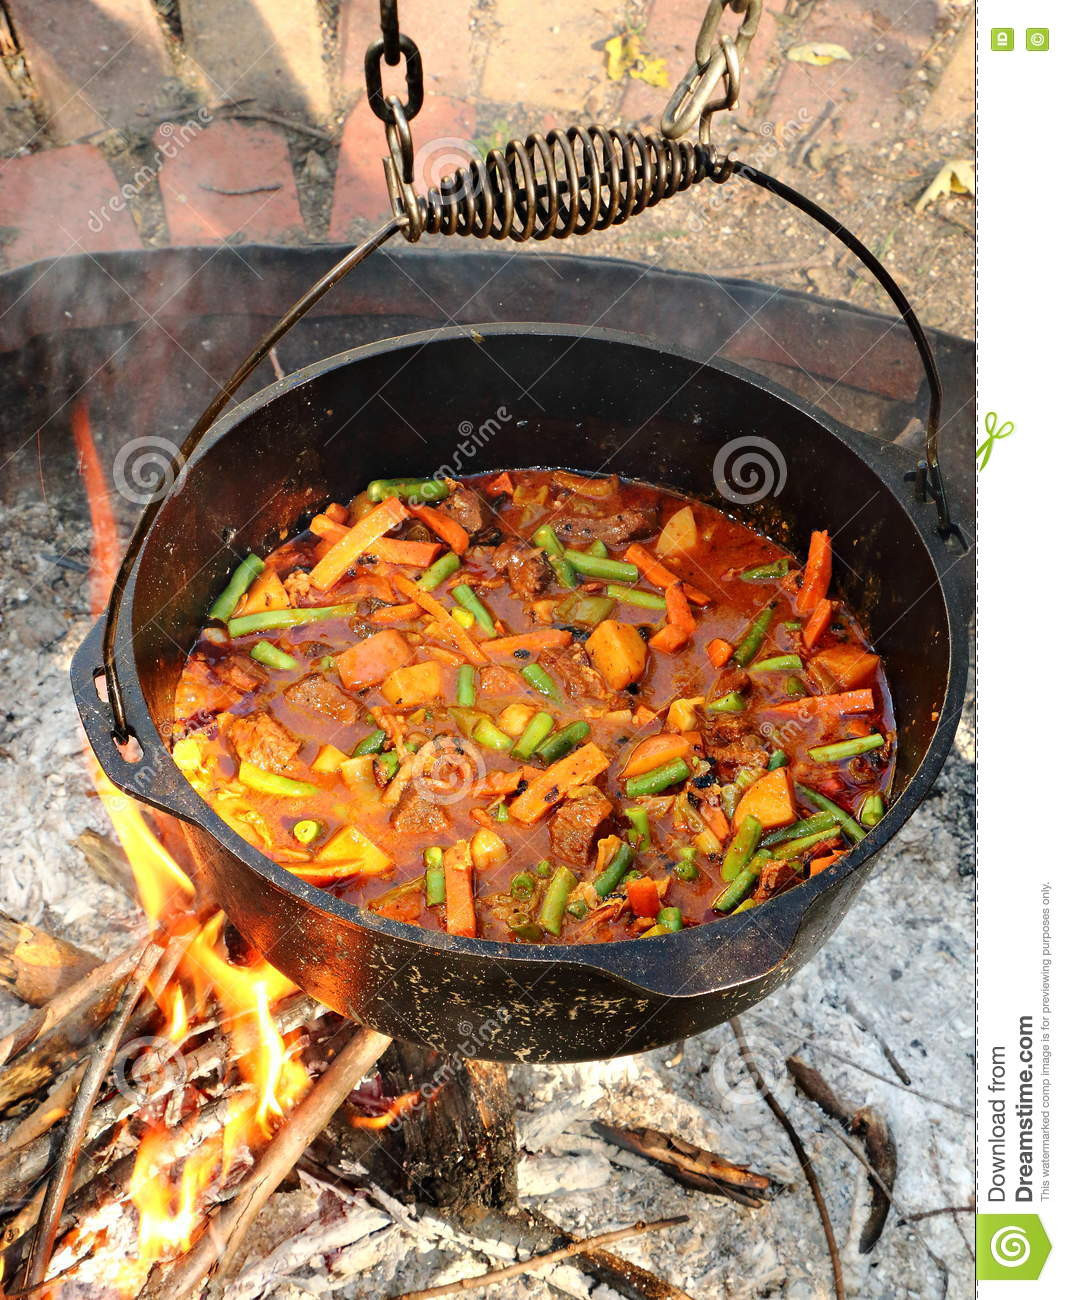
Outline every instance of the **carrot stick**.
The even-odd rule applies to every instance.
[[[609,766],[610,759],[595,743],[587,743],[539,773],[531,780],[525,791],[510,804],[510,816],[523,825],[531,825],[538,821],[565,797],[568,791],[582,785],[589,784]]]
[[[500,474],[488,482],[485,486],[487,492],[492,495],[498,495],[502,494],[514,496],[515,486],[509,472],[505,472]]]
[[[445,607],[429,593],[400,573],[393,575],[392,581],[395,588],[433,616],[437,623],[441,634],[452,642],[470,662],[480,665],[486,664],[488,660],[482,650],[460,625],[453,620]]]
[[[667,624],[649,639],[648,644],[652,649],[665,653],[674,653],[684,647],[688,642],[690,638],[683,630],[672,624]]]
[[[715,638],[707,645],[707,654],[712,664],[719,668],[723,667],[731,657],[734,649],[732,644],[721,638]]]
[[[463,839],[447,850],[444,855],[446,925],[448,933],[468,937],[476,937],[477,930],[473,891],[473,865],[468,842]]]
[[[875,708],[874,695],[872,689],[864,688],[841,693],[807,697],[763,706],[765,710],[795,716],[808,716],[829,714],[836,715],[848,715],[858,713],[872,712]]]
[[[406,603],[404,604],[388,606],[377,609],[370,616],[370,621],[376,623],[388,623],[408,621],[421,616],[423,611],[417,603]]]
[[[397,524],[408,517],[408,512],[397,497],[384,500],[348,530],[344,537],[333,546],[310,572],[310,583],[319,590],[327,590],[333,586],[371,544]]]
[[[469,534],[460,524],[438,509],[428,506],[408,506],[410,512],[435,533],[458,555],[463,555],[469,547],[470,541]]]
[[[332,502],[324,509],[323,514],[335,522],[343,525],[348,523],[349,516],[349,510],[345,507],[336,502]]]
[[[639,917],[656,917],[663,904],[655,881],[649,877],[641,877],[627,882],[626,889],[629,905],[634,914]]]
[[[802,634],[803,643],[808,649],[812,649],[817,643],[828,627],[833,613],[833,603],[827,599],[820,599],[806,621]]]
[[[718,839],[723,842],[729,839],[731,832],[731,828],[727,816],[720,807],[712,807],[705,811],[704,815],[710,829]]]
[[[378,558],[387,562],[405,564],[424,568],[430,565],[442,549],[440,543],[405,540],[382,537],[372,544],[371,550]]]
[[[811,877],[818,874],[829,867],[842,856],[847,850],[836,850],[825,855],[811,860],[809,867],[809,874]]]
[[[665,591],[680,580],[665,564],[639,544],[634,543],[629,546],[624,555],[625,560],[635,565],[643,576],[653,585]],[[690,600],[699,605],[709,604],[710,597],[690,584],[683,583],[684,594]]]
[[[333,546],[348,534],[349,529],[323,513],[313,517],[308,526],[309,530]]]
[[[497,660],[508,658],[518,651],[536,652],[545,649],[560,648],[569,644],[572,639],[572,633],[563,629],[545,628],[531,632],[492,640],[484,643],[482,648],[486,651],[490,659]]]
[[[832,560],[830,539],[827,531],[814,531],[811,536],[808,558],[804,572],[803,583],[796,600],[796,611],[802,614],[809,614],[813,612],[819,601],[826,597],[831,577]]]
[[[695,628],[695,620],[680,582],[667,587],[665,594],[667,619],[668,623],[676,627],[689,638],[693,635]]]

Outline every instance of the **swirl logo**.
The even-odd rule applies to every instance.
[[[166,496],[173,486],[182,467],[179,448],[169,439],[156,436],[146,436],[131,440],[122,447],[115,458],[113,476],[116,488],[125,499],[135,505],[145,506]]]
[[[1031,1255],[1031,1246],[1025,1229],[1017,1225],[1007,1225],[997,1230],[990,1239],[989,1248],[993,1261],[1002,1267],[1015,1268],[1023,1266]]]
[[[771,495],[778,496],[783,489],[787,479],[787,467],[783,456],[777,445],[765,438],[753,436],[732,439],[720,448],[713,463],[713,479],[719,494],[733,504],[742,505],[754,504]]]
[[[166,1038],[158,1037],[144,1037],[127,1042],[116,1055],[112,1070],[112,1081],[117,1091],[139,1108],[185,1084],[187,1080],[187,1065],[178,1045]]]
[[[731,1035],[721,1043],[710,1066],[710,1079],[724,1105],[736,1109],[762,1104],[761,1093],[752,1076],[739,1045]],[[745,1036],[751,1057],[769,1088],[773,1090],[782,1082],[783,1066],[783,1055],[779,1047],[764,1035],[748,1031]]]
[[[480,169],[470,165],[481,159],[480,151],[472,141],[458,138],[441,137],[427,142],[418,149],[413,159],[413,173],[416,186],[420,182],[425,189],[440,188],[449,196],[468,200],[476,196],[481,186]],[[461,171],[461,183],[457,184],[453,178]]]
[[[453,737],[441,736],[428,741],[416,753],[411,781],[421,797],[434,804],[449,805],[465,800],[472,790],[486,775],[486,767],[483,758],[476,749],[464,745],[462,741]]]

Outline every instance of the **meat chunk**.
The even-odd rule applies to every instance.
[[[553,853],[562,860],[575,865],[585,865],[589,859],[596,840],[600,837],[613,814],[612,803],[601,793],[597,791],[575,799],[565,801],[548,824]]]
[[[507,541],[495,548],[492,558],[493,567],[505,573],[515,596],[522,601],[532,601],[543,595],[552,581],[552,571],[542,552],[517,541]]]
[[[741,693],[750,687],[750,678],[747,672],[740,668],[730,668],[721,672],[714,683],[711,692],[712,698],[719,698],[732,692]]]
[[[236,693],[237,698],[255,690],[267,680],[268,672],[249,657],[242,654],[229,653],[210,663],[210,674],[213,679],[222,683]]]
[[[316,674],[304,678],[283,692],[286,701],[294,708],[329,718],[343,725],[357,724],[361,716],[361,709],[353,699],[328,679]]]
[[[461,525],[475,542],[481,539],[494,528],[490,508],[478,494],[469,488],[460,486],[455,488],[447,498],[439,503],[437,508]]]
[[[620,707],[626,702],[626,698],[611,690],[601,675],[593,666],[583,646],[578,643],[572,643],[568,646],[555,650],[548,649],[539,653],[538,660],[542,667],[559,682],[566,694],[575,699],[590,699],[607,703],[612,707]]]
[[[424,797],[415,786],[408,786],[400,798],[390,820],[393,829],[400,833],[428,832],[439,833],[449,830],[450,819],[442,806]]]
[[[553,525],[563,545],[580,546],[599,539],[609,546],[620,546],[648,536],[657,530],[659,519],[658,503],[649,503],[629,506],[607,515],[599,516],[573,513],[560,516]]]
[[[228,731],[228,737],[239,757],[255,766],[281,775],[288,769],[301,747],[301,742],[270,714],[259,711],[249,715],[233,719]]]
[[[758,884],[752,896],[752,900],[757,903],[762,902],[785,889],[797,878],[798,874],[791,865],[783,861],[771,860],[763,867]]]

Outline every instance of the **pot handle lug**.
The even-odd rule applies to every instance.
[[[70,676],[76,707],[93,753],[108,780],[121,791],[160,810],[187,820],[194,820],[188,808],[190,791],[168,752],[155,736],[142,742],[131,728],[127,728],[126,754],[119,747],[120,740],[108,700],[98,687],[104,678],[103,653],[106,618],[100,618],[74,654],[70,669]]]

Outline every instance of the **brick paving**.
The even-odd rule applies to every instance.
[[[0,267],[71,248],[71,223],[85,248],[249,240],[350,240],[387,211],[381,167],[383,132],[366,105],[362,68],[365,46],[377,34],[372,0],[341,0],[323,25],[318,0],[7,0],[0,21]],[[971,217],[960,199],[916,216],[912,200],[944,159],[972,153],[973,26],[963,0],[767,0],[759,36],[749,56],[740,108],[720,125],[725,142],[838,208],[840,216],[893,250],[897,270],[928,288],[933,322],[965,322],[971,298],[963,283],[948,307],[930,280],[969,271]],[[689,66],[705,0],[445,0],[400,0],[401,26],[419,43],[425,62],[426,105],[413,126],[421,179],[442,162],[533,129],[596,120],[654,129],[669,92],[636,79],[608,80],[604,44],[632,24],[648,57],[664,59],[671,86]],[[698,221],[665,206],[641,221],[639,234],[612,232],[599,240],[600,251],[704,268],[738,263],[734,225]],[[821,247],[785,223],[782,233],[797,242],[788,260],[778,252],[780,230],[761,218],[762,200],[743,194],[730,210],[749,227],[752,265],[811,258],[811,271],[788,270],[793,282],[864,299],[864,289],[820,266]],[[817,67],[787,59],[787,50],[815,39],[844,45],[852,58]],[[156,156],[163,130],[179,133],[198,110],[210,110],[189,144],[160,164]],[[128,196],[98,231],[87,229],[85,216],[125,186]],[[232,99],[259,121],[228,121]],[[403,90],[399,70],[385,69],[385,88]],[[254,195],[219,193],[275,185]]]

